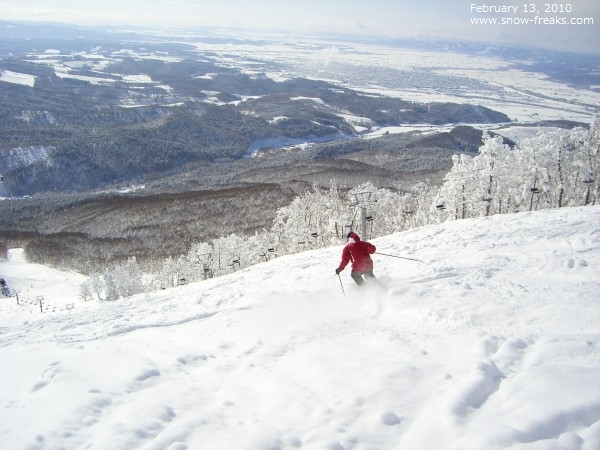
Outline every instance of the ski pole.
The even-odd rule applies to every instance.
[[[340,274],[338,272],[338,277],[340,282],[341,288],[344,295],[345,297],[345,292],[341,278]]]
[[[384,256],[392,257],[396,258],[409,260],[425,263],[424,261],[418,259],[412,258],[403,257],[399,256],[376,252],[376,254]]]

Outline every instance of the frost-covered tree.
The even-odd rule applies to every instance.
[[[445,210],[447,215],[451,216],[455,219],[463,219],[472,214],[472,203],[470,199],[477,186],[477,178],[473,158],[467,155],[462,154],[453,156],[453,165],[449,173],[445,176],[443,184],[439,192],[439,196],[436,203],[436,208],[441,211]]]
[[[520,151],[529,152],[530,170],[531,176],[526,185],[532,193],[532,198],[537,193],[536,208],[544,208],[559,207],[563,206],[568,173],[567,152],[574,150],[568,147],[567,133],[562,130],[551,133],[543,133],[525,142],[520,147]],[[533,199],[530,203],[530,210],[533,209]]]
[[[167,257],[163,262],[161,269],[156,278],[158,286],[162,289],[176,286],[179,275],[177,265],[172,257]]]
[[[381,235],[387,235],[403,229],[405,224],[407,207],[404,203],[404,197],[400,194],[393,192],[388,189],[380,189],[375,192],[375,197],[370,211],[366,211],[368,215],[372,220],[367,224],[370,226],[370,236]]]
[[[98,273],[94,273],[89,277],[88,281],[89,281],[92,292],[95,293],[98,300],[105,300],[104,296],[105,288],[105,283],[103,277]]]
[[[143,273],[138,264],[135,257],[130,257],[125,264],[121,266],[119,271],[120,279],[120,291],[122,295],[126,297],[129,296],[144,292],[144,286]]]
[[[596,118],[588,131],[580,128],[543,133],[534,138],[522,142],[518,149],[522,166],[517,168],[523,170],[525,174],[523,188],[523,196],[530,194],[529,209],[539,209],[590,204],[595,188],[597,191],[597,158],[599,142],[598,131],[598,122]]]
[[[128,297],[140,293],[144,291],[143,278],[143,274],[136,261],[136,257],[131,257],[123,264],[119,264],[111,270],[106,270],[104,276],[104,288],[106,300],[116,300],[122,297]]]
[[[285,249],[280,248],[280,244],[277,239],[277,235],[271,231],[263,230],[261,232],[257,232],[247,240],[247,246],[254,250],[249,257],[249,265],[267,261],[281,254]]]
[[[540,133],[536,137],[522,141],[513,150],[503,144],[501,138],[486,136],[478,155],[472,158],[464,155],[454,155],[453,166],[444,179],[437,198],[439,220],[473,217],[538,209],[595,204],[598,200],[598,154],[600,150],[599,121],[596,116],[588,129],[580,128]]]
[[[598,196],[600,184],[600,116],[595,116],[588,130],[580,128],[571,131],[570,139],[579,145],[580,151],[576,153],[573,165],[579,174],[579,183],[577,184],[575,196],[582,198],[583,205],[592,205],[599,204]]]
[[[502,138],[497,136],[486,135],[478,155],[474,157],[462,154],[453,156],[453,166],[444,179],[444,183],[441,187],[436,205],[441,218],[462,219],[470,217],[487,216],[501,212],[506,209],[507,205],[515,203],[513,199],[514,191],[510,189],[509,176],[512,157],[512,151],[509,146],[505,145]]]
[[[84,301],[92,300],[93,296],[93,291],[90,280],[86,280],[85,282],[80,285],[79,294],[79,298],[80,298]]]
[[[501,175],[506,174],[503,170],[503,163],[507,163],[508,155],[511,151],[510,147],[503,143],[503,138],[499,136],[493,137],[489,134],[484,137],[483,145],[479,148],[479,154],[473,161],[473,167],[475,178],[480,182],[472,196],[472,201],[474,209],[479,209],[480,215],[487,216],[499,211],[503,193],[501,190],[502,184],[500,181]]]
[[[415,215],[413,223],[415,227],[422,226],[437,222],[439,218],[437,209],[439,196],[439,188],[431,183],[430,179],[426,179],[423,181],[419,181],[412,186],[411,193],[413,197],[415,208]]]
[[[232,234],[231,235],[213,240],[213,246],[215,257],[215,270],[220,274],[231,272],[247,266],[247,262],[249,258],[244,241],[244,237]]]
[[[513,149],[504,144],[501,137],[485,136],[477,156],[454,155],[452,167],[439,187],[426,180],[418,182],[407,192],[401,193],[377,188],[373,183],[364,183],[343,194],[333,180],[327,190],[316,185],[309,191],[298,196],[288,205],[278,210],[271,228],[246,236],[231,234],[208,243],[193,243],[186,255],[166,259],[155,277],[154,288],[176,286],[180,280],[195,281],[227,273],[283,255],[341,243],[349,230],[362,231],[362,217],[369,218],[366,238],[370,239],[407,229],[443,221],[545,208],[598,204],[600,136],[600,121],[596,116],[590,127],[541,133],[533,139],[524,140]],[[143,289],[141,272],[133,260],[89,281],[84,293],[95,292],[99,299],[113,300],[139,292]]]
[[[111,271],[107,270],[104,275],[105,291],[105,300],[110,301],[114,301],[120,298],[118,283]]]
[[[193,243],[188,252],[187,257],[189,264],[196,267],[196,269],[190,277],[190,281],[196,281],[199,279],[204,279],[212,277],[214,273],[213,258],[213,248],[210,244],[202,242],[203,243]]]
[[[336,183],[332,182],[327,190],[314,185],[311,191],[297,197],[286,207],[281,208],[277,211],[271,232],[276,238],[281,254],[292,253],[312,248],[318,248],[340,242],[344,234],[344,228],[348,220],[348,203],[340,193]]]

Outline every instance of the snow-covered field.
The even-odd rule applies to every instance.
[[[35,76],[29,74],[25,74],[11,71],[7,70],[0,70],[0,81],[32,87],[34,86],[35,82]]]
[[[452,102],[482,105],[507,114],[512,120],[522,123],[561,119],[588,122],[600,101],[600,92],[593,91],[594,86],[584,89],[578,89],[550,79],[544,74],[525,70],[514,66],[522,61],[509,61],[490,54],[468,55],[450,51],[420,51],[403,48],[344,41],[332,42],[330,47],[323,49],[323,43],[307,39],[290,41],[283,38],[279,40],[262,39],[260,47],[252,43],[232,45],[228,43],[195,43],[200,52],[211,51],[223,65],[240,68],[251,75],[265,73],[273,79],[279,80],[302,76],[325,80],[370,94],[394,97],[416,102]],[[272,62],[277,63],[283,70],[268,69]],[[257,61],[262,61],[267,67],[257,67]]]
[[[202,59],[210,55],[211,60],[225,67],[235,68],[250,76],[267,76],[278,82],[297,77],[305,77],[324,80],[371,95],[383,95],[415,102],[452,102],[485,106],[508,115],[511,120],[524,123],[561,119],[588,122],[600,103],[600,93],[593,84],[587,89],[573,87],[551,79],[545,74],[524,69],[526,61],[509,61],[498,56],[492,51],[488,54],[463,54],[451,51],[421,51],[397,47],[348,41],[328,41],[332,45],[325,47],[322,41],[309,38],[256,35],[233,43],[228,39],[195,42],[198,58]],[[99,48],[86,52],[76,52],[76,60],[53,49],[47,49],[31,55],[30,62],[52,66],[57,77],[74,79],[95,84],[111,84],[122,80],[134,86],[155,86],[170,92],[172,87],[154,82],[148,74],[130,75],[110,72],[110,64],[121,60],[124,56],[169,62],[178,61],[193,54],[177,55],[123,49],[110,53],[104,53]],[[33,85],[35,76],[5,71],[0,76],[0,81]],[[134,97],[123,100],[123,107],[145,106]],[[223,102],[213,96],[202,101],[220,105],[239,102]],[[362,118],[346,114],[348,122],[362,123]],[[89,67],[92,72],[78,73],[83,66]],[[207,73],[196,77],[210,79],[214,74]],[[388,132],[404,132],[399,128]],[[257,98],[245,95],[241,99]],[[167,42],[173,38],[162,37]],[[169,102],[172,107],[179,102]],[[582,70],[574,66],[573,71]]]
[[[380,253],[422,259],[423,263],[379,255],[374,256],[380,286],[354,287],[347,270],[341,274],[345,295],[334,272],[342,246],[283,257],[220,278],[113,302],[81,301],[77,296],[82,277],[23,262],[22,252],[12,249],[10,261],[0,263],[0,276],[21,293],[19,306],[14,298],[0,298],[0,448],[12,449],[323,449],[327,450],[356,449],[473,449],[598,450],[600,444],[600,205],[451,222],[417,229],[374,240]],[[36,301],[43,295],[44,313]]]

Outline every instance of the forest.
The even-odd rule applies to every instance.
[[[81,288],[81,298],[86,299],[113,300],[147,290],[162,289],[227,273],[280,256],[310,249],[342,244],[348,231],[358,231],[366,240],[413,228],[445,221],[554,208],[600,205],[600,118],[595,117],[589,127],[543,133],[512,148],[499,137],[486,136],[476,156],[458,154],[453,157],[453,164],[440,187],[425,181],[417,182],[410,191],[403,194],[375,187],[372,183],[365,183],[343,192],[333,180],[328,188],[314,187],[278,210],[270,229],[248,235],[234,233],[206,242],[196,242],[180,257],[157,261],[150,276],[146,277],[133,257],[111,269],[91,274],[89,279]]]
[[[92,41],[57,41],[51,54],[38,51],[33,43],[28,52],[12,41],[0,61],[0,73],[7,71],[31,78],[31,85],[0,81],[0,172],[4,177],[4,187],[12,197],[46,192],[81,192],[139,180],[150,181],[184,172],[191,165],[201,165],[244,159],[253,143],[269,139],[299,139],[306,140],[358,138],[363,132],[382,127],[412,124],[509,123],[506,115],[479,105],[440,102],[418,103],[360,92],[325,81],[297,77],[278,82],[261,72],[250,74],[222,63],[210,52],[192,53],[193,45],[126,42],[104,39],[99,46]]]
[[[28,198],[15,198],[0,202],[0,231],[12,247],[24,247],[29,241],[36,250],[40,262],[45,249],[65,266],[88,272],[100,269],[134,255],[142,267],[150,260],[166,258],[184,253],[194,241],[204,241],[232,233],[251,233],[270,227],[277,209],[286,205],[313,185],[327,187],[332,179],[338,180],[342,192],[369,181],[379,187],[398,192],[408,191],[417,180],[429,178],[438,185],[452,164],[452,155],[457,152],[475,155],[481,143],[482,131],[460,125],[448,132],[391,134],[372,139],[349,139],[290,150],[261,150],[260,156],[233,161],[220,161],[186,166],[181,174],[119,185],[109,189],[81,192],[49,192],[36,194]]]

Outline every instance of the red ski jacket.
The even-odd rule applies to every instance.
[[[349,236],[354,242],[350,241],[344,248],[342,254],[342,259],[339,268],[340,271],[344,269],[351,260],[352,262],[352,270],[358,273],[364,273],[373,270],[373,262],[370,255],[376,252],[376,247],[370,243],[365,241],[361,241],[359,236],[355,233],[351,233]]]

